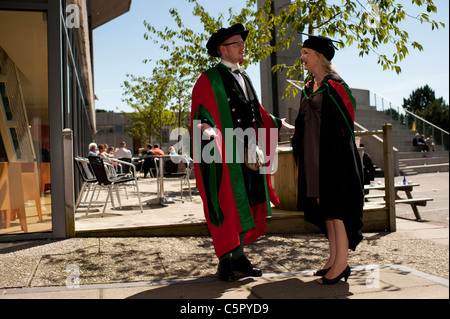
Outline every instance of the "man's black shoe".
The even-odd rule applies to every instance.
[[[251,264],[251,263],[244,254],[243,256],[242,256],[235,260],[233,260],[233,269],[237,271],[241,271],[245,275],[247,276],[258,277],[262,276],[262,270],[259,268]]]
[[[219,262],[218,269],[218,279],[224,281],[234,281],[236,278],[234,273],[233,270],[232,262],[230,258],[228,258]]]

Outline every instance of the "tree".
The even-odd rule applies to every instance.
[[[342,0],[341,4],[334,4],[333,1],[317,0],[292,1],[284,8],[274,8],[272,0],[265,0],[260,8],[256,8],[256,0],[247,0],[246,5],[240,12],[235,12],[230,8],[227,24],[243,23],[249,31],[246,43],[248,56],[245,64],[258,62],[278,50],[284,50],[294,43],[299,32],[307,32],[311,34],[324,35],[341,41],[340,47],[356,45],[361,57],[373,53],[378,55],[378,62],[384,70],[392,70],[399,74],[402,68],[397,64],[408,55],[410,48],[424,50],[418,42],[409,40],[409,34],[397,26],[407,18],[415,19],[421,23],[429,23],[432,30],[445,24],[430,19],[430,14],[438,11],[432,0],[412,0],[413,4],[426,10],[416,17],[412,17],[404,10],[400,0],[369,1],[370,9],[363,6],[360,1]],[[224,14],[220,14],[217,18],[212,17],[196,0],[186,0],[194,5],[193,15],[199,18],[205,29],[201,32],[196,32],[184,26],[176,9],[169,10],[177,24],[178,30],[172,30],[167,27],[163,30],[158,30],[148,22],[144,22],[147,28],[145,38],[161,44],[161,48],[174,56],[189,69],[193,76],[192,82],[196,76],[216,63],[214,59],[208,56],[205,46],[210,35],[223,25],[225,21]],[[289,78],[302,78],[303,74],[302,63],[299,56],[292,67],[280,63],[272,67],[273,72],[288,69],[285,75]],[[392,48],[391,56],[379,53],[388,51]]]
[[[435,91],[431,89],[428,85],[423,86],[425,87],[420,87],[411,93],[408,99],[403,99],[403,108],[423,118],[429,122],[449,132],[449,106],[442,97],[436,99],[435,95]]]
[[[151,94],[153,86],[150,79],[143,77],[138,77],[128,74],[127,73],[128,80],[123,83],[122,87],[124,90],[123,96],[124,94],[125,98],[121,99],[133,108],[134,112],[128,114],[132,121],[132,127],[129,133],[129,135],[144,141],[149,141],[154,132],[154,119],[155,119],[151,105]]]
[[[137,77],[133,75],[127,75],[131,81],[125,81],[122,86],[124,89],[124,97],[123,101],[128,103],[134,110],[130,115],[132,122],[132,127],[129,133],[130,135],[145,141],[149,141],[151,137],[155,137],[162,145],[162,130],[163,126],[172,124],[173,118],[172,113],[167,109],[170,99],[167,88],[172,79],[166,72],[164,68],[154,68],[152,78],[141,77]]]
[[[441,96],[440,98],[436,99],[432,102],[421,112],[419,112],[419,116],[423,117],[428,121],[449,132],[449,106]]]
[[[166,73],[168,80],[166,87],[165,87],[167,96],[169,101],[169,109],[173,114],[173,119],[171,124],[175,125],[180,128],[187,126],[186,118],[189,114],[190,102],[190,93],[192,86],[192,80],[190,70],[178,62],[180,61],[172,57],[171,59],[158,61],[157,63]]]
[[[426,85],[415,90],[411,93],[408,99],[403,98],[403,108],[413,113],[417,113],[419,111],[423,111],[427,106],[435,101],[435,91],[433,90],[426,84]]]

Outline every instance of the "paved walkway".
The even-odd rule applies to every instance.
[[[326,254],[324,239],[306,235],[286,236],[268,236],[248,248],[248,256],[266,271],[262,278],[243,278],[231,283],[217,281],[214,274],[216,263],[209,238],[77,238],[58,241],[39,241],[10,244],[1,243],[0,268],[4,270],[0,273],[0,298],[87,298],[91,299],[158,298],[190,299],[205,298],[257,299],[298,298],[394,299],[415,298],[424,299],[449,298],[449,283],[447,279],[420,271],[410,266],[408,262],[404,264],[352,264],[352,274],[347,284],[343,281],[334,286],[327,287],[316,284],[310,265],[318,266]],[[429,250],[428,259],[434,259],[441,266],[446,263],[448,272],[448,228],[398,219],[398,233],[380,235],[370,234],[362,245],[360,254],[351,253],[350,260],[357,260],[369,254],[365,251],[373,245],[371,254],[386,261],[391,253],[405,257],[397,252],[402,243],[417,247],[424,244]],[[409,255],[421,265],[427,256],[416,256],[412,246]],[[392,251],[378,251],[386,248],[386,243],[393,247]],[[440,261],[434,254],[444,253]],[[318,251],[315,256],[307,254],[312,250]],[[387,238],[392,235],[398,238]]]
[[[266,235],[245,249],[250,259],[264,270],[264,275],[259,278],[243,277],[232,283],[217,281],[215,274],[217,264],[210,236],[182,237],[74,238],[62,240],[41,240],[0,244],[0,299],[38,298],[61,299],[134,299],[138,298],[177,299],[251,299],[260,303],[267,299],[429,299],[449,299],[448,174],[439,176],[439,184],[434,176],[422,177],[421,185],[433,184],[436,201],[432,202],[434,206],[422,208],[422,217],[426,220],[435,210],[446,209],[447,222],[417,222],[409,218],[407,210],[398,209],[397,232],[364,233],[365,238],[356,251],[349,254],[349,262],[352,267],[352,274],[346,284],[344,280],[333,286],[324,286],[317,284],[312,272],[325,262],[327,254],[327,243],[325,238],[318,234],[290,234]],[[178,301],[176,311],[182,311],[183,304]],[[216,306],[215,312],[226,312],[223,306],[219,311]]]

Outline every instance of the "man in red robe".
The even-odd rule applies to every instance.
[[[250,80],[240,65],[244,61],[245,43],[248,32],[240,23],[227,28],[222,28],[212,35],[207,44],[208,53],[214,57],[220,57],[221,61],[217,66],[206,71],[198,79],[192,93],[191,128],[192,145],[196,180],[203,203],[205,216],[213,241],[216,255],[219,259],[218,276],[220,280],[230,281],[235,279],[234,271],[240,271],[249,276],[262,276],[262,270],[250,263],[243,250],[244,246],[254,241],[265,233],[265,218],[270,214],[270,202],[277,206],[279,201],[271,186],[270,175],[278,139],[278,130],[283,127],[293,130],[293,126],[268,114],[260,104]],[[258,166],[254,154],[264,155]],[[256,145],[262,149],[260,153],[255,152]]]

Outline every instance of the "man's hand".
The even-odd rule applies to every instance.
[[[217,133],[215,132],[214,128],[213,128],[209,125],[205,123],[201,124],[198,124],[197,127],[201,128],[202,131],[206,136],[211,137],[218,137]]]
[[[284,128],[290,130],[294,130],[295,128],[296,127],[292,125],[288,123],[287,123],[285,118],[283,118],[281,119],[282,123],[282,128]]]

